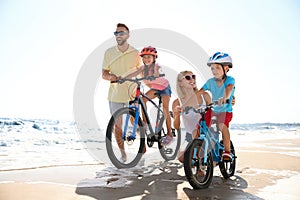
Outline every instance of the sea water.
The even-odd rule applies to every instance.
[[[102,155],[106,155],[105,142],[105,127],[87,127],[84,133],[88,137],[82,136],[82,131],[78,131],[76,122],[40,119],[18,119],[0,118],[0,171],[7,170],[39,167],[52,166],[75,165],[104,163],[108,160],[100,160],[89,151],[90,147],[98,149]],[[258,141],[280,139],[287,139],[300,138],[300,124],[296,123],[287,123],[283,124],[275,123],[258,123],[256,124],[232,124],[230,128],[231,134],[231,138],[236,148],[245,146],[250,147],[262,147],[264,143],[258,143],[253,141]],[[300,156],[299,153],[292,156]],[[184,130],[181,132],[184,134]],[[160,156],[158,159],[162,159]]]

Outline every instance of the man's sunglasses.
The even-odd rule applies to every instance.
[[[196,75],[192,74],[194,75],[189,76],[191,75],[187,75],[183,77],[187,80],[195,79],[194,80],[196,79]]]
[[[127,32],[122,31],[118,32],[116,31],[115,30],[114,35],[116,36],[120,35],[118,36],[123,36],[127,34]]]

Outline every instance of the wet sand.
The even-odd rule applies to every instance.
[[[280,140],[258,141],[265,147],[253,148],[248,148],[245,146],[236,148],[237,156],[237,163],[236,172],[234,176],[227,180],[223,179],[219,171],[218,167],[215,168],[213,180],[211,185],[208,189],[194,190],[192,188],[186,180],[182,164],[176,161],[161,164],[159,175],[143,176],[142,172],[135,176],[127,177],[128,183],[123,187],[108,187],[118,180],[115,175],[115,172],[106,177],[106,186],[86,187],[82,184],[85,180],[95,180],[98,173],[107,166],[102,164],[96,165],[68,166],[59,166],[24,170],[4,171],[0,171],[0,199],[11,200],[19,199],[26,200],[42,199],[46,200],[67,199],[154,199],[248,199],[299,199],[300,195],[300,159],[298,147],[300,147],[300,139],[293,140]],[[275,149],[274,144],[277,145]]]

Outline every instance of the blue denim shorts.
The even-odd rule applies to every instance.
[[[171,92],[172,93],[170,85],[169,85],[163,90],[159,90],[150,88],[152,89],[150,90],[153,90],[157,92],[159,94],[161,95],[159,96],[171,96]]]

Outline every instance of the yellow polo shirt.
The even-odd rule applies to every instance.
[[[102,68],[104,70],[109,70],[113,74],[123,77],[132,72],[136,70],[142,65],[142,61],[140,56],[138,50],[129,45],[129,48],[124,52],[119,51],[118,47],[116,46],[109,48],[105,53]],[[115,83],[111,83],[108,94],[108,100],[114,102],[121,103],[125,103],[132,99],[132,97],[135,87],[134,83],[126,82],[121,84]]]

